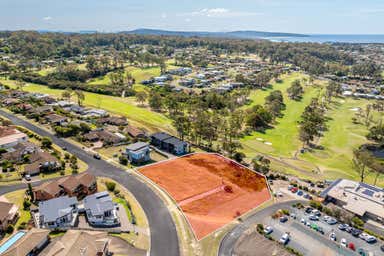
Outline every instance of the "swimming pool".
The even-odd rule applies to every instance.
[[[1,254],[7,250],[9,248],[22,237],[27,233],[23,231],[18,231],[17,233],[12,236],[4,243],[0,246],[0,254]]]

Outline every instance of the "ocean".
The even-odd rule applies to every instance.
[[[340,35],[322,34],[324,35],[318,34],[310,35],[306,37],[269,37],[263,38],[271,41],[286,42],[303,42],[324,43],[369,43],[384,44],[384,34],[380,35]]]

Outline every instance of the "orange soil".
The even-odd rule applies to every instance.
[[[139,171],[152,180],[164,189],[179,203],[183,201],[188,203],[183,203],[181,207],[185,214],[197,238],[200,239],[230,222],[239,214],[243,214],[270,199],[270,194],[264,177],[238,164],[219,155],[199,153],[145,167]],[[223,185],[231,186],[233,192],[227,192],[222,189],[216,189],[224,186]],[[197,199],[190,201],[186,200],[194,197]],[[198,195],[206,193],[203,197]],[[211,191],[215,193],[208,193]]]

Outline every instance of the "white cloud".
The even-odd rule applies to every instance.
[[[177,16],[197,17],[196,16],[215,18],[240,17],[253,16],[262,15],[262,13],[253,12],[235,11],[224,8],[215,8],[207,9],[209,8],[205,8],[198,11],[195,11],[186,13],[182,13]]]
[[[161,16],[162,19],[166,19],[167,18],[167,14],[166,13],[162,13]]]
[[[50,16],[45,16],[47,17],[43,17],[43,20],[47,21],[52,20],[52,17]]]
[[[190,18],[185,18],[185,22],[189,22],[187,23],[191,22],[191,19]]]

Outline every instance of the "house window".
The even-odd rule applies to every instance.
[[[105,213],[104,211],[104,216],[106,217],[110,217],[111,216],[111,212],[110,211],[106,211]]]

